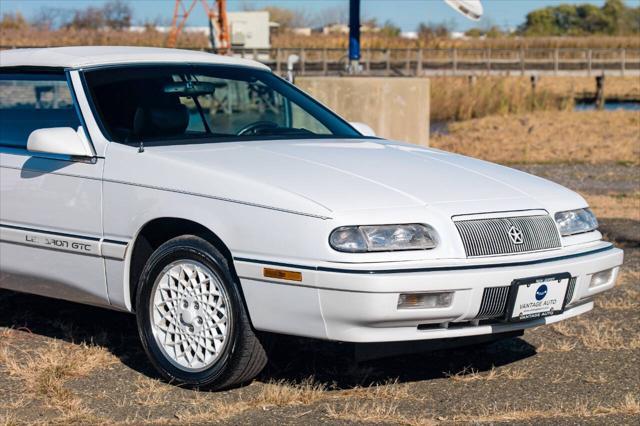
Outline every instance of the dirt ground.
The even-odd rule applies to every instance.
[[[546,164],[519,167],[579,190],[591,203],[607,236],[625,250],[625,265],[616,288],[596,300],[596,309],[589,314],[554,325],[527,331],[522,337],[485,345],[356,363],[344,355],[344,348],[318,342],[281,339],[270,349],[271,362],[258,379],[248,386],[218,393],[182,389],[160,381],[145,360],[131,315],[5,291],[0,292],[0,424],[49,423],[198,424],[220,422],[232,424],[375,424],[432,424],[513,422],[523,424],[638,424],[640,417],[640,182],[638,168],[621,164],[563,166]]]

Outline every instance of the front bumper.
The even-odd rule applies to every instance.
[[[434,267],[419,267],[395,263],[392,270],[381,268],[378,264],[376,269],[353,269],[299,266],[278,264],[271,262],[236,258],[235,263],[253,325],[259,330],[347,342],[381,342],[422,340],[484,335],[519,330],[559,321],[587,312],[593,308],[591,297],[614,286],[624,253],[605,242],[566,254],[515,262],[497,260],[483,266],[471,263]],[[485,288],[508,286],[516,279],[555,274],[569,272],[576,279],[573,294],[563,314],[517,323],[476,321]],[[454,291],[452,304],[446,308],[399,310],[397,306],[399,293]],[[262,272],[266,266],[301,272],[303,279],[300,283],[275,279],[265,279]],[[597,287],[589,288],[592,274],[612,268],[615,272],[609,281]]]

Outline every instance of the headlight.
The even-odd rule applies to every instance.
[[[555,213],[555,220],[562,236],[568,236],[576,234],[583,233],[595,230],[598,228],[598,223],[596,217],[590,209],[586,208],[580,209]]]
[[[404,225],[351,226],[339,227],[330,234],[330,246],[337,251],[354,253],[409,250],[421,250],[432,249],[437,246],[437,237],[434,229],[428,225],[416,224],[408,224]]]

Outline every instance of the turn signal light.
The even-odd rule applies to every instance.
[[[300,272],[284,270],[268,268],[264,268],[263,273],[264,277],[270,278],[274,278],[284,280],[294,281],[301,282],[302,280],[302,275]]]
[[[453,298],[453,292],[438,292],[436,293],[414,293],[400,294],[397,307],[399,309],[418,309],[441,308],[445,308],[451,305]]]

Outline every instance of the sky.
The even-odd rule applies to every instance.
[[[404,31],[414,31],[420,22],[450,22],[456,30],[466,30],[472,27],[481,27],[496,25],[506,28],[517,26],[523,22],[527,13],[533,9],[565,3],[574,4],[590,3],[601,7],[605,0],[483,0],[485,14],[480,22],[469,21],[451,9],[441,0],[362,0],[362,18],[376,18],[379,22],[392,21]],[[275,6],[304,11],[311,15],[327,9],[337,10],[341,8],[348,10],[348,0],[228,0],[229,11],[241,10],[248,5],[258,9],[267,6]],[[72,9],[85,7],[89,5],[100,6],[106,0],[0,0],[0,14],[19,11],[28,18],[44,7],[56,7]],[[134,8],[134,23],[157,20],[163,23],[170,23],[173,12],[174,0],[129,0],[128,3]],[[186,25],[206,25],[205,13],[194,13]],[[640,0],[626,0],[629,6],[640,6]]]

